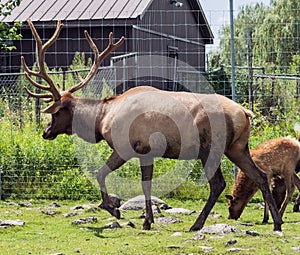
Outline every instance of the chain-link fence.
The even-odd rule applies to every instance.
[[[92,178],[99,167],[99,163],[104,161],[110,150],[106,145],[101,144],[91,148],[84,143],[78,143],[77,138],[63,136],[51,142],[46,141],[41,138],[42,128],[46,126],[48,116],[40,115],[40,110],[44,105],[28,96],[23,87],[29,85],[22,74],[0,74],[1,99],[0,103],[1,123],[1,149],[0,153],[1,163],[1,198],[13,197],[66,198],[78,198],[84,196],[91,198],[99,196],[99,191]],[[246,103],[246,107],[251,108],[260,118],[258,123],[254,122],[254,127],[262,129],[271,124],[275,127],[281,121],[279,133],[288,134],[290,123],[296,121],[295,114],[299,112],[299,79],[297,75],[291,76],[265,74],[262,69],[257,69],[250,78],[247,69],[240,68],[236,74],[237,93],[236,98],[241,103]],[[184,70],[177,67],[173,82],[168,85],[167,90],[188,90],[203,93],[218,93],[230,97],[231,93],[230,74],[230,67],[222,67],[216,71],[206,73],[194,70]],[[123,61],[121,56],[121,66],[115,65],[101,68],[87,87],[82,90],[80,97],[101,98],[111,96],[141,80],[138,76],[144,72],[137,69],[132,76],[132,69],[128,68],[128,62]],[[76,75],[71,72],[50,72],[49,74],[53,80],[59,81],[64,89],[78,81]],[[226,178],[233,180],[232,164],[225,163],[225,174]],[[128,171],[139,172],[138,167],[131,164]],[[203,173],[192,173],[193,178],[204,178]],[[84,78],[88,70],[78,70]],[[128,77],[135,77],[134,83],[128,83]],[[76,147],[83,151],[78,154]],[[82,152],[87,158],[82,160]],[[286,123],[286,127],[282,126],[282,121]],[[99,150],[95,159],[95,150]],[[135,55],[133,62],[137,61]],[[82,161],[89,161],[83,164]]]

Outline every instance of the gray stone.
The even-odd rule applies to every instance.
[[[203,252],[208,253],[212,251],[213,247],[209,246],[197,246],[203,250]]]
[[[28,207],[32,206],[32,203],[30,202],[25,202],[27,201],[23,202],[19,202],[18,205],[24,207]]]
[[[234,240],[228,240],[230,241],[226,242],[225,246],[228,246],[233,245],[237,243],[237,240],[233,239]]]
[[[0,227],[3,228],[13,226],[24,226],[25,224],[25,222],[20,220],[5,220],[1,221],[0,219]]]
[[[98,217],[90,216],[92,217],[83,218],[75,220],[71,223],[74,225],[85,224],[92,223],[96,223],[98,219],[96,218]]]
[[[171,235],[172,236],[182,236],[182,232],[176,232]]]
[[[106,225],[106,228],[112,229],[116,229],[121,228],[121,225],[117,222],[116,221],[111,223],[110,223]]]
[[[165,212],[173,214],[190,214],[194,212],[184,208],[171,208],[166,210],[165,211]]]
[[[155,219],[156,223],[165,224],[171,224],[181,222],[183,221],[179,219],[174,217],[159,217],[161,218],[157,218],[156,221]]]
[[[50,209],[51,208],[45,208],[47,209],[43,209],[42,212],[44,214],[52,216],[61,213],[59,211]]]
[[[145,196],[143,195],[139,195],[129,200],[123,204],[121,205],[119,209],[124,211],[131,210],[143,210],[145,207]],[[160,205],[164,204],[167,206],[168,206],[164,201],[154,196],[151,196],[151,198],[152,204],[156,205]]]
[[[52,202],[49,206],[48,208],[57,208],[61,207],[61,205],[55,202]]]
[[[241,230],[236,228],[236,227],[228,225],[229,224],[214,224],[216,225],[207,226],[201,229],[199,232],[205,234],[227,234],[241,232]]]
[[[260,234],[258,232],[254,231],[247,230],[246,229],[245,234],[252,236],[259,236]]]
[[[63,217],[65,217],[65,218],[77,216],[79,213],[77,212],[72,212],[64,214],[63,213]]]
[[[193,239],[196,240],[204,240],[205,239],[205,235],[203,233],[197,232],[198,233],[194,234]]]

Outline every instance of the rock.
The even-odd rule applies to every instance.
[[[116,221],[111,223],[110,223],[106,225],[106,228],[112,229],[116,229],[121,228],[121,225],[117,222]]]
[[[55,202],[52,202],[49,206],[48,208],[58,208],[62,206]]]
[[[45,208],[47,209],[43,209],[42,212],[44,214],[52,216],[56,214],[59,214],[60,212],[56,210],[51,210],[53,209]]]
[[[245,223],[240,223],[240,225],[245,226],[254,226],[254,224],[253,223],[243,222]]]
[[[197,246],[203,250],[203,252],[208,253],[212,251],[213,247],[207,246]]]
[[[121,205],[119,209],[124,211],[131,210],[143,210],[145,207],[145,197],[144,195],[140,195],[140,196],[135,197],[129,200],[128,201]],[[162,200],[154,196],[151,196],[151,198],[152,204],[156,205],[160,205],[165,204],[168,208],[168,205]]]
[[[98,219],[96,218],[98,217],[90,216],[92,217],[83,218],[75,220],[71,223],[74,225],[85,224],[92,223],[96,223]]]
[[[133,228],[136,228],[135,224],[130,221],[128,222],[127,222],[121,225],[124,226],[129,226]]]
[[[171,235],[172,236],[182,236],[182,232],[176,232]]]
[[[221,218],[223,216],[220,214],[218,214],[213,211],[210,213],[210,218],[215,219]]]
[[[6,202],[4,203],[10,206],[18,206],[18,203],[14,202]]]
[[[32,206],[31,202],[19,202],[18,205],[22,207],[28,207]]]
[[[235,240],[231,240],[226,243],[225,246],[228,246],[233,245],[237,243],[237,240],[233,239]]]
[[[252,236],[258,236],[261,234],[257,233],[259,232],[253,231],[246,230],[245,233],[246,234]]]
[[[81,205],[77,205],[75,206],[70,208],[70,210],[74,211],[77,210],[84,210],[84,207]]]
[[[171,208],[166,210],[165,211],[165,212],[173,214],[190,214],[194,212],[187,209],[181,208]]]
[[[79,213],[77,212],[72,212],[64,214],[63,213],[63,217],[65,217],[65,218],[77,216]]]
[[[230,248],[226,250],[229,252],[236,252],[243,251],[247,251],[250,249],[236,248]]]
[[[203,233],[197,232],[198,233],[194,234],[193,239],[196,240],[204,240],[205,239],[205,235]]]
[[[162,204],[158,207],[162,210],[165,210],[173,208],[171,207],[167,204],[163,203],[165,204]]]
[[[91,207],[87,209],[87,212],[95,212],[101,210],[99,208],[95,207]]]
[[[156,219],[156,223],[165,224],[171,224],[181,222],[183,221],[179,219],[174,217],[161,217]]]
[[[156,205],[152,205],[152,209],[153,215],[161,215],[161,212],[158,206]],[[141,216],[139,217],[141,218],[145,218],[145,213],[147,212],[143,212]]]
[[[25,224],[25,222],[20,220],[5,220],[1,221],[0,219],[0,228],[4,228],[14,226],[24,226]]]
[[[225,234],[241,232],[241,230],[227,224],[214,224],[216,225],[207,226],[201,229],[199,232],[205,234]]]
[[[182,249],[183,247],[184,246],[174,245],[170,245],[165,248],[172,249]]]

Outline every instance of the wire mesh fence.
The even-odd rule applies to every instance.
[[[228,27],[225,17],[229,17],[228,11],[207,11],[208,23],[212,29],[225,27],[215,39],[217,46],[211,47],[209,43],[212,39],[211,31],[203,21],[203,10],[175,9],[161,10],[158,3],[156,9],[148,11],[141,20],[134,21],[130,19],[119,20],[115,19],[102,20],[98,22],[82,20],[64,21],[65,30],[44,60],[49,64],[49,76],[65,90],[79,81],[73,71],[78,70],[82,77],[86,76],[92,63],[93,53],[83,37],[83,30],[87,28],[100,49],[105,48],[109,31],[114,31],[115,39],[124,34],[128,39],[118,52],[114,53],[110,61],[106,60],[89,85],[80,92],[79,96],[96,98],[100,99],[105,97],[120,94],[134,86],[147,85],[171,91],[189,91],[201,93],[218,93],[231,98],[231,68],[229,60]],[[40,111],[45,105],[27,95],[23,88],[28,85],[20,66],[20,55],[24,55],[31,67],[35,68],[35,43],[28,28],[24,26],[22,31],[24,35],[22,40],[16,43],[20,51],[0,53],[1,64],[0,89],[1,146],[0,150],[1,198],[13,197],[66,198],[94,198],[100,195],[94,177],[96,171],[109,155],[110,149],[104,143],[90,146],[79,142],[73,137],[69,138],[62,136],[51,142],[45,141],[40,137],[50,118],[46,115],[40,115]],[[254,21],[247,16],[247,7],[236,16],[237,33],[234,38],[237,44],[235,82],[236,100],[254,111],[257,117],[253,122],[253,128],[257,137],[261,136],[261,141],[278,136],[295,135],[293,129],[299,120],[299,91],[300,87],[299,50],[298,46],[300,26],[298,20],[270,21],[276,31],[284,28],[297,31],[292,36],[294,44],[281,43],[282,49],[267,44],[278,38],[266,31],[265,19],[261,18]],[[38,29],[43,40],[47,40],[54,29],[54,22],[38,22]],[[138,165],[130,163],[121,171],[121,175],[139,176]],[[232,165],[224,160],[225,176],[233,182]],[[269,9],[262,6],[252,8],[264,18]],[[213,23],[211,17],[220,13],[224,20],[223,24]],[[192,172],[191,177],[199,182],[199,178],[204,179],[202,171]],[[252,30],[252,42],[249,38],[248,28],[261,28]],[[16,73],[3,73],[12,70],[21,70]],[[159,172],[164,170],[164,165],[160,163]],[[79,147],[86,157],[78,152]],[[266,38],[262,39],[264,29]],[[294,12],[299,9],[295,5]],[[267,137],[263,131],[269,132]],[[95,157],[95,149],[99,153]],[[278,35],[282,39],[285,35]],[[284,61],[280,61],[280,55]]]

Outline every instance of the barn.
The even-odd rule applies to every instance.
[[[205,71],[205,45],[213,43],[213,35],[199,0],[62,0],[23,0],[19,6],[13,10],[10,16],[0,18],[1,21],[9,22],[22,21],[23,23],[21,30],[22,40],[12,42],[18,49],[12,52],[0,52],[0,72],[5,73],[20,72],[20,55],[24,56],[29,66],[32,66],[35,61],[35,43],[26,20],[30,17],[41,37],[44,41],[50,38],[55,29],[57,20],[61,20],[64,25],[60,35],[55,44],[48,49],[45,60],[49,68],[59,68],[63,70],[68,70],[76,52],[84,52],[86,58],[92,57],[92,52],[84,36],[84,30],[87,30],[100,50],[106,47],[108,40],[108,35],[112,30],[115,39],[125,36],[126,41],[117,51],[111,54],[112,59],[107,59],[103,62],[103,66],[119,65],[123,69],[117,73],[120,80],[132,80],[133,76],[135,81],[122,86],[123,90],[134,85],[137,81],[137,76],[146,83],[153,82],[144,78],[149,76],[163,76],[156,85],[168,89],[172,86],[167,80],[175,75],[171,70],[178,69],[178,62],[183,62],[199,71]],[[158,67],[164,66],[167,74],[159,75],[147,72],[142,75],[136,73],[141,61],[150,60],[149,55],[167,57],[158,60]],[[153,66],[147,64],[148,69],[155,70]]]

